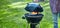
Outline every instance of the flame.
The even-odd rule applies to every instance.
[[[32,14],[37,14],[37,12],[32,12]]]

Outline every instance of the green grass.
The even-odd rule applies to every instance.
[[[25,19],[22,19],[22,16],[26,13],[28,13],[24,10],[24,6],[25,7],[27,2],[17,2],[13,3],[9,5],[7,5],[11,7],[7,9],[4,9],[0,10],[0,28],[26,28],[27,23]],[[40,23],[40,27],[43,28],[53,28],[53,23],[51,10],[49,6],[49,2],[42,2],[40,3],[43,8],[44,8],[44,13],[43,11],[44,16],[41,22]],[[58,22],[60,23],[59,20]],[[60,26],[60,24],[58,25]],[[59,28],[60,28],[60,27],[59,27]]]

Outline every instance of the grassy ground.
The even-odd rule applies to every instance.
[[[15,2],[17,3],[13,3],[9,5],[7,5],[11,7],[8,9],[0,10],[0,28],[26,28],[27,22],[26,24],[26,20],[21,18],[25,13],[27,13],[24,9],[25,6],[27,2]],[[40,23],[40,27],[43,28],[53,28],[53,23],[51,10],[49,6],[49,2],[42,2],[40,3],[43,8],[44,8],[44,13],[43,11],[44,16],[41,22]],[[60,26],[60,24],[58,25]],[[59,21],[58,20],[58,22],[59,22]],[[60,27],[59,27],[59,28],[60,28]]]

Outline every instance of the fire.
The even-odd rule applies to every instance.
[[[32,12],[32,14],[37,14],[39,12]]]

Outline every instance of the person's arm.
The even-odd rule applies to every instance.
[[[56,8],[57,8],[59,4],[59,0],[56,0],[55,4]]]

